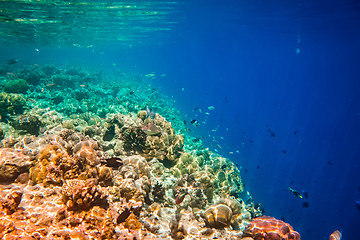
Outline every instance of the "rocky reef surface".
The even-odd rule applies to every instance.
[[[199,140],[187,134],[179,112],[171,106],[171,102],[142,80],[147,76],[108,75],[100,72],[93,72],[72,68],[32,65],[10,70],[1,69],[0,84],[0,118],[0,239],[247,239],[289,239],[300,240],[300,235],[284,222],[261,215],[261,210],[248,199],[242,199],[243,186],[238,168],[229,160],[205,149]],[[149,110],[149,105],[154,111]]]

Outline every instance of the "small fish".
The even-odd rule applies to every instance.
[[[102,163],[108,167],[114,168],[118,168],[123,165],[122,160],[121,158],[116,157],[113,157],[109,158],[101,159],[101,163]]]
[[[146,134],[150,136],[161,135],[161,129],[160,129],[155,125],[151,123],[148,123],[148,124],[142,127],[142,129]]]
[[[297,134],[297,130],[295,130],[294,133],[295,136]]]
[[[136,92],[132,91],[129,91],[131,92],[128,94],[132,95]]]
[[[37,101],[33,100],[35,99],[29,98],[27,100],[32,103],[35,103]]]
[[[308,192],[303,190],[302,193],[303,197],[306,199],[308,199]]]
[[[195,126],[199,126],[199,122],[197,120],[193,119],[192,119],[190,123]]]
[[[82,84],[78,86],[82,87],[85,87],[87,85]]]
[[[125,208],[125,210],[118,216],[117,220],[117,224],[119,224],[123,222],[129,217],[131,213],[131,209],[127,208]]]
[[[56,84],[54,83],[50,83],[46,85],[47,87],[54,86]]]
[[[309,202],[305,202],[302,204],[303,208],[309,208],[310,206]]]
[[[175,202],[177,204],[181,204],[183,201],[185,197],[186,193],[182,193],[180,192],[176,195]]]
[[[151,111],[147,105],[146,109],[147,115],[146,113],[146,118],[155,119],[156,114],[155,113],[151,108]]]
[[[338,230],[335,231],[330,235],[329,240],[341,240],[342,236],[341,232]]]
[[[280,151],[285,154],[288,152],[285,150]]]
[[[355,205],[360,212],[360,200],[356,200],[355,203]]]
[[[9,59],[4,62],[9,65],[10,65],[14,64],[19,63],[20,60],[18,59]]]
[[[275,138],[276,136],[276,135],[272,130],[268,129],[269,134],[270,132],[271,137]]]
[[[209,105],[208,110],[215,110],[215,107],[214,106],[210,106]]]
[[[295,197],[302,199],[303,197],[300,192],[299,192],[295,190],[290,187],[289,188],[289,189]]]

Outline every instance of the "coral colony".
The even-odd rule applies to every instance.
[[[254,240],[273,239],[300,240],[300,236],[289,224],[261,214],[261,210],[249,199],[241,199],[243,188],[239,170],[231,161],[205,149],[199,140],[188,135],[178,112],[155,90],[138,84],[133,76],[109,76],[72,68],[68,69],[48,66],[26,66],[0,78],[1,141],[0,156],[0,239],[239,239]],[[149,117],[148,103],[154,110],[153,116]]]

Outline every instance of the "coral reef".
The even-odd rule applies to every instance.
[[[114,76],[75,68],[58,68],[51,65],[41,66],[30,66],[13,73],[32,84],[23,94],[0,93],[1,126],[0,135],[0,239],[195,239],[272,239],[276,234],[284,239],[298,239],[295,231],[288,225],[275,219],[257,218],[261,212],[250,199],[242,200],[243,187],[238,168],[229,160],[204,148],[200,139],[189,136],[178,111],[157,90],[141,84],[141,77],[122,74]],[[271,232],[265,230],[278,223]],[[3,78],[1,85],[5,85],[7,78]]]
[[[272,240],[282,239],[287,240],[293,239],[294,240],[301,240],[299,232],[294,231],[292,227],[288,224],[280,220],[278,220],[272,217],[266,216],[262,216],[253,219],[250,224],[246,229],[243,236],[251,237],[255,240],[263,240],[267,239]]]

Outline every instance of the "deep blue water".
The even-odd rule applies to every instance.
[[[180,19],[178,25],[170,31],[164,41],[159,42],[159,38],[150,39],[146,45],[125,47],[116,43],[97,44],[91,49],[56,48],[27,43],[14,49],[7,45],[2,51],[4,56],[20,57],[25,61],[91,64],[111,71],[113,62],[123,72],[167,74],[165,78],[155,78],[154,83],[164,93],[174,97],[177,106],[182,112],[192,135],[202,137],[207,146],[241,165],[242,178],[253,199],[264,207],[266,214],[287,221],[299,232],[304,240],[325,239],[336,229],[343,230],[343,240],[358,239],[357,230],[360,226],[360,212],[355,205],[355,201],[360,199],[360,60],[360,4],[356,1],[264,1],[236,0],[183,2],[173,19]],[[293,196],[287,187],[309,192],[309,208],[301,207],[304,201]],[[194,118],[201,124],[197,128],[188,123]],[[33,51],[36,47],[40,49],[40,54]],[[214,106],[215,110],[209,110],[208,106]]]
[[[172,92],[180,107],[192,117],[207,123],[192,130],[205,136],[206,143],[242,166],[242,176],[246,186],[256,201],[261,202],[266,214],[285,220],[301,233],[302,239],[327,239],[332,231],[339,229],[343,231],[343,239],[358,239],[357,230],[360,226],[360,212],[354,204],[360,197],[360,138],[360,82],[360,27],[360,4],[354,1],[270,1],[226,1],[220,5],[216,0],[187,8],[187,22],[179,28],[179,34],[166,49],[155,50],[161,53],[157,58],[161,69],[168,68],[169,82],[160,82],[167,92]],[[302,208],[303,200],[294,197],[288,189],[289,185],[295,189],[308,191],[310,208]],[[195,116],[196,106],[211,114]],[[214,111],[207,110],[207,106],[216,106]]]

